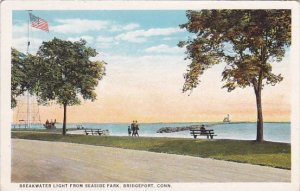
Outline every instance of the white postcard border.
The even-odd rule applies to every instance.
[[[299,159],[300,155],[299,148],[300,143],[299,138],[300,133],[299,128],[300,121],[299,118],[300,99],[299,92],[299,77],[300,73],[299,64],[299,36],[300,32],[299,27],[299,3],[295,1],[274,1],[270,2],[266,1],[100,1],[9,1],[5,1],[1,3],[1,40],[0,91],[0,103],[1,107],[0,111],[1,131],[1,167],[1,187],[4,191],[11,190],[39,190],[37,189],[20,188],[20,183],[11,183],[10,179],[11,173],[11,137],[10,126],[12,119],[12,112],[10,108],[10,81],[11,77],[10,70],[10,51],[12,36],[12,10],[107,10],[177,10],[200,9],[283,9],[292,9],[292,34],[291,59],[293,62],[291,67],[293,79],[292,97],[291,130],[292,156],[292,174],[291,183],[172,183],[172,188],[160,189],[158,190],[239,190],[299,190]],[[42,190],[73,190],[71,189],[52,189],[45,188]],[[89,190],[104,190],[99,188]],[[105,187],[105,190],[114,190]],[[136,188],[133,190],[146,190]],[[86,189],[75,189],[78,190],[88,190]],[[132,189],[123,189],[127,191]]]

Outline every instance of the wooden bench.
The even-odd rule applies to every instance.
[[[85,129],[85,134],[87,135],[92,134],[92,135],[96,134],[97,136],[97,133],[100,137],[103,133],[103,130],[99,129]]]
[[[103,133],[103,130],[99,129],[96,129],[94,132],[98,134],[100,137]]]
[[[214,134],[214,130],[204,130],[196,129],[192,129],[191,128],[190,133],[196,140],[197,136],[207,136],[207,139],[210,139],[208,138],[213,139],[215,135],[216,136],[218,136]]]

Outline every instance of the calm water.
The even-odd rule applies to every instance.
[[[256,136],[256,123],[238,123],[236,124],[220,124],[209,127],[206,129],[213,129],[216,135],[217,133],[216,139],[232,139],[251,140],[255,140]],[[163,127],[181,127],[193,125],[199,125],[204,124],[202,123],[156,123],[150,124],[140,124],[140,128],[139,132],[140,136],[151,137],[178,137],[191,138],[189,131],[184,131],[172,133],[156,133],[157,130]],[[264,123],[264,139],[268,141],[283,142],[290,143],[290,123]],[[76,128],[76,125],[82,125],[86,128],[95,128],[108,129],[111,136],[127,136],[127,129],[129,124],[104,124],[82,123],[76,124],[68,124],[67,128]],[[57,128],[61,128],[63,126],[60,124],[56,124]],[[202,139],[207,137],[201,136]],[[204,123],[205,124],[209,125],[209,123]]]

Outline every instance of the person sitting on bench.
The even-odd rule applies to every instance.
[[[206,130],[204,125],[201,125],[200,132],[201,134],[206,133]]]

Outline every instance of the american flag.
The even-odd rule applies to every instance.
[[[30,17],[31,26],[42,30],[45,31],[49,32],[48,23],[47,21],[35,16],[31,13],[29,13]]]

